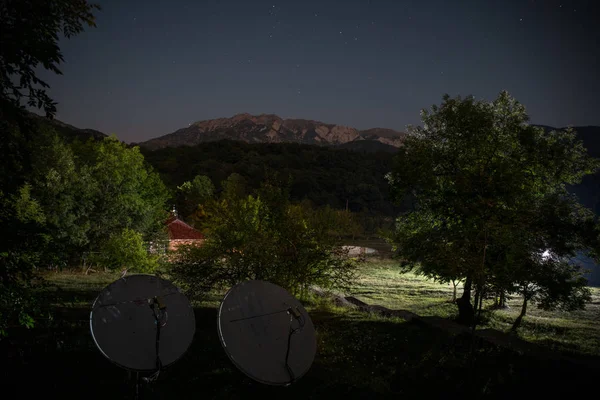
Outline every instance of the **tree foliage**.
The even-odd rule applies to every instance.
[[[145,239],[149,239],[163,228],[163,222],[166,218],[166,204],[169,194],[161,179],[145,161],[138,147],[130,148],[113,137],[108,137],[101,142],[90,140],[79,149],[81,153],[82,168],[88,170],[91,180],[88,190],[92,193],[92,208],[88,217],[90,228],[88,234],[89,243],[100,245],[114,233],[124,228],[129,228],[143,234]]]
[[[46,226],[53,221],[44,208],[43,202],[37,198],[33,158],[34,142],[39,132],[39,125],[25,111],[22,100],[26,98],[26,105],[44,109],[48,117],[52,117],[56,110],[55,104],[46,92],[48,85],[38,77],[41,68],[60,74],[58,67],[63,58],[58,46],[59,34],[68,38],[81,32],[84,25],[94,26],[93,10],[99,8],[80,0],[53,0],[43,1],[21,0],[0,0],[0,132],[2,136],[0,143],[0,229],[3,239],[0,243],[0,331],[4,333],[7,326],[17,324],[29,326],[33,323],[32,314],[36,303],[34,293],[31,289],[37,284],[35,268],[43,259],[43,254],[50,246],[52,235]]]
[[[302,294],[311,284],[327,288],[343,287],[351,281],[357,263],[347,257],[335,238],[328,234],[329,226],[319,223],[314,211],[298,204],[291,204],[289,200],[289,187],[269,180],[252,194],[246,195],[237,190],[224,190],[219,197],[208,203],[208,238],[201,247],[189,247],[182,249],[175,259],[171,272],[179,284],[195,295],[200,295],[219,285],[233,285],[247,279],[266,280],[278,284],[296,294]],[[228,182],[236,182],[237,178],[233,177]]]
[[[191,219],[195,219],[201,216],[195,214],[200,211],[200,206],[212,197],[215,191],[215,187],[209,177],[202,175],[197,175],[193,180],[184,182],[184,183],[177,187],[177,210],[182,215]]]
[[[334,209],[341,210],[347,208],[356,215],[366,234],[372,235],[390,223],[385,220],[396,214],[400,208],[393,205],[390,199],[388,185],[384,177],[391,167],[393,154],[384,152],[374,153],[362,153],[316,146],[291,143],[253,144],[225,140],[206,143],[191,147],[166,148],[154,151],[142,150],[147,160],[161,175],[166,185],[173,189],[187,181],[192,181],[196,175],[204,175],[210,178],[219,192],[223,187],[223,182],[234,172],[243,178],[249,194],[258,188],[267,177],[270,171],[277,171],[284,175],[291,175],[290,199],[297,202],[308,200],[316,207],[329,206]]]
[[[155,271],[159,265],[159,257],[148,252],[141,233],[129,228],[126,228],[121,231],[113,234],[103,243],[97,255],[91,257],[90,262],[99,264],[111,269],[122,269],[146,273]]]
[[[4,237],[9,238],[2,242],[0,254],[0,280],[3,287],[2,312],[5,325],[20,319],[30,321],[25,310],[33,302],[29,289],[35,280],[36,269],[76,264],[86,252],[101,253],[95,258],[109,267],[122,266],[147,271],[155,267],[157,260],[145,256],[146,246],[141,243],[163,235],[163,222],[166,217],[166,203],[169,193],[157,174],[148,166],[137,148],[131,148],[113,138],[70,145],[65,144],[55,132],[31,119],[31,124],[22,124],[37,134],[25,141],[23,154],[28,158],[27,172],[22,174],[19,185],[10,192],[0,192],[0,220]],[[3,186],[10,191],[9,179]]]
[[[577,200],[567,194],[566,186],[578,183],[584,175],[592,173],[598,168],[598,161],[588,156],[585,149],[572,130],[550,132],[528,125],[524,107],[503,91],[494,102],[488,103],[470,97],[453,99],[445,95],[441,106],[421,111],[423,127],[410,128],[410,133],[396,158],[394,167],[388,177],[394,196],[398,199],[413,198],[413,209],[399,217],[390,240],[398,250],[408,269],[418,266],[426,274],[443,279],[465,279],[465,290],[458,302],[460,320],[471,323],[474,314],[471,299],[471,286],[476,289],[475,303],[491,284],[505,290],[518,290],[523,287],[521,275],[544,265],[534,256],[548,249],[562,259],[574,256],[576,250],[597,248],[599,230],[593,212],[578,205]],[[548,300],[543,304],[554,305],[585,292],[575,270],[547,268],[543,274],[527,277],[538,287],[547,287]],[[564,296],[548,289],[553,280],[573,288]],[[578,282],[570,286],[567,282]]]
[[[98,5],[88,3],[84,0],[0,0],[0,74],[1,96],[17,106],[22,106],[22,99],[26,99],[26,104],[31,107],[43,108],[47,116],[52,117],[56,111],[56,104],[48,95],[46,90],[50,86],[38,76],[39,66],[56,74],[62,74],[59,65],[64,60],[58,44],[60,34],[67,39],[82,32],[85,25],[95,28],[95,18],[92,11],[100,9]]]

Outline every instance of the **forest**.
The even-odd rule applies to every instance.
[[[172,188],[201,174],[208,176],[216,186],[232,173],[240,174],[246,179],[250,187],[256,188],[271,170],[292,178],[291,199],[298,201],[308,199],[317,206],[329,205],[333,208],[340,209],[346,208],[346,201],[350,211],[387,215],[392,216],[397,210],[389,200],[389,189],[384,177],[391,165],[393,154],[383,152],[371,153],[361,153],[345,150],[335,150],[330,148],[290,143],[268,144],[250,144],[238,141],[223,140],[190,147],[167,148],[153,151],[145,151],[142,147],[142,152],[148,161],[162,176],[166,185]]]

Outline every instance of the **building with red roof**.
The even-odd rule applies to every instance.
[[[178,218],[175,212],[166,222],[169,240],[169,250],[175,251],[180,245],[201,245],[206,238],[201,232],[195,229]]]

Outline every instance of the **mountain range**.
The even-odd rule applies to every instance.
[[[222,118],[199,121],[171,133],[130,145],[138,145],[148,151],[169,147],[190,146],[227,139],[249,143],[295,143],[319,145],[343,149],[372,152],[380,151],[395,152],[401,145],[407,133],[384,128],[376,128],[361,130],[345,126],[304,119],[284,119],[272,114],[251,115],[247,113],[241,113],[229,118]],[[98,139],[108,135],[94,129],[81,129],[57,120],[49,120],[32,113],[33,117],[47,122],[66,137],[85,139],[91,137]],[[573,128],[592,157],[600,158],[600,126],[578,126]],[[565,127],[559,128],[533,124],[548,131],[566,129]]]
[[[357,150],[386,151],[395,151],[401,144],[406,134],[389,129],[379,128],[360,130],[350,127],[310,120],[298,119],[285,119],[272,114],[251,115],[243,112],[230,118],[222,118],[200,121],[191,124],[172,133],[145,141],[137,144],[145,149],[152,150],[168,147],[193,146],[202,143],[226,139],[243,141],[249,143],[295,143],[337,147]]]

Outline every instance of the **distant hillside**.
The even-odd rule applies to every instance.
[[[311,120],[297,119],[283,119],[273,114],[263,114],[256,116],[248,114],[239,114],[229,118],[221,118],[196,122],[187,127],[178,130],[172,133],[140,143],[139,146],[152,150],[168,147],[193,146],[198,144],[226,139],[231,140],[237,140],[249,143],[294,143],[330,146],[346,145],[353,142],[352,149],[369,151],[380,144],[398,148],[406,134],[388,129],[376,128],[363,131],[348,127]]]
[[[218,188],[221,182],[234,172],[244,176],[250,188],[257,188],[268,172],[276,171],[286,176],[291,175],[293,179],[291,195],[294,200],[308,199],[316,205],[329,205],[337,209],[345,208],[347,201],[350,211],[393,216],[399,211],[389,200],[389,188],[384,176],[391,168],[393,154],[384,152],[356,152],[327,147],[289,143],[250,144],[238,141],[223,140],[176,148],[169,147],[153,151],[142,148],[142,152],[147,160],[161,175],[166,184],[172,188],[200,174],[209,176]]]
[[[361,141],[355,141],[342,144],[338,145],[333,148],[337,149],[341,149],[355,151],[359,152],[374,153],[379,152],[394,153],[398,151],[398,147],[376,141],[370,140],[365,140]]]
[[[108,136],[107,135],[99,131],[91,129],[84,129],[78,128],[55,119],[51,120],[47,118],[38,115],[34,113],[30,113],[31,117],[50,127],[54,129],[66,139],[70,141],[71,140],[79,139],[85,141],[90,138],[101,139]]]

